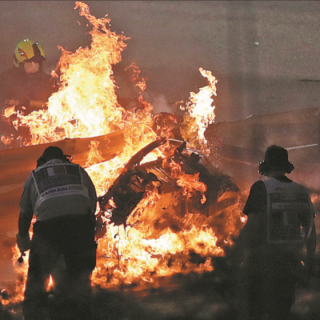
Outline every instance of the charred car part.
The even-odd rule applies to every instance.
[[[106,232],[105,224],[102,218],[107,209],[112,211],[111,223],[118,225],[126,225],[126,220],[127,218],[141,200],[146,190],[146,186],[154,181],[158,181],[157,176],[152,173],[148,173],[144,167],[138,165],[147,154],[153,150],[166,142],[166,139],[158,139],[143,148],[131,158],[123,169],[122,172],[104,196],[97,198],[100,205],[100,212],[97,217],[97,237],[100,238]]]
[[[117,225],[126,224],[127,218],[134,209],[142,199],[146,190],[147,185],[155,181],[159,181],[156,176],[152,173],[148,173],[144,167],[140,166],[136,166],[129,170],[124,174],[120,175],[120,179],[116,181],[118,182],[113,186],[112,190],[105,196],[99,199],[100,204],[100,208],[104,210],[107,208],[112,210],[111,222]]]
[[[230,177],[222,173],[218,169],[214,168],[205,156],[192,149],[188,149],[185,141],[170,139],[159,139],[146,146],[130,159],[120,175],[105,195],[99,198],[101,212],[97,216],[98,223],[97,234],[98,238],[102,237],[106,231],[106,225],[103,219],[106,213],[110,213],[110,223],[126,226],[128,218],[143,198],[148,188],[158,188],[159,198],[154,210],[158,213],[149,218],[154,227],[153,238],[164,229],[169,228],[176,231],[190,228],[191,219],[188,215],[195,213],[191,222],[199,226],[205,221],[213,228],[225,228],[223,214],[237,203],[239,190]],[[153,150],[165,144],[167,157],[140,164],[144,157]],[[201,187],[185,187],[189,183],[188,178],[194,185],[198,185]],[[174,167],[178,168],[178,173],[174,172]],[[183,183],[183,178],[187,180]]]

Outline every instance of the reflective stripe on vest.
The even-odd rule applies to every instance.
[[[310,235],[313,224],[313,214],[312,205],[309,194],[305,187],[294,182],[282,182],[273,178],[269,178],[263,181],[266,187],[267,193],[267,243],[271,244],[290,245],[304,245],[306,240]]]
[[[45,201],[52,198],[56,197],[72,195],[78,195],[83,196],[89,199],[88,191],[83,182],[83,181],[79,166],[71,163],[57,162],[42,166],[33,171],[32,174],[35,184],[38,195],[38,197],[35,205],[36,213],[40,205]]]

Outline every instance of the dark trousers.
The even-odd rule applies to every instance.
[[[296,256],[290,253],[277,251],[272,248],[262,248],[261,250],[251,254],[248,259],[246,268],[247,288],[248,310],[250,320],[268,319],[277,320],[284,320],[288,319],[290,313],[291,307],[294,302],[295,297],[294,292],[298,277],[297,277],[299,264]]]
[[[28,275],[23,306],[23,311],[25,320],[44,320],[49,313],[51,319],[67,320],[76,319],[78,320],[83,319],[89,320],[92,318],[91,309],[91,291],[90,276],[95,266],[96,258],[96,244],[94,240],[94,226],[92,221],[88,217],[82,216],[68,216],[41,222],[36,222],[34,226],[34,232],[31,244]],[[56,277],[55,281],[57,285],[53,301],[49,305],[48,294],[46,291],[47,280],[50,274]],[[62,262],[63,266],[57,265]]]

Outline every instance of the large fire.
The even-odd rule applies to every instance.
[[[212,187],[199,180],[199,172],[188,172],[172,155],[168,158],[169,142],[148,153],[141,163],[158,161],[161,169],[169,171],[168,179],[174,182],[175,192],[159,192],[158,187],[151,187],[145,193],[141,201],[127,218],[126,224],[115,225],[106,212],[101,217],[107,227],[105,234],[98,240],[97,265],[92,276],[92,286],[99,286],[103,288],[116,288],[122,285],[134,285],[140,288],[161,285],[161,279],[180,273],[213,271],[212,256],[224,256],[225,248],[233,244],[232,237],[237,235],[242,225],[236,192],[225,190],[216,191],[215,207],[209,206],[206,193]],[[104,161],[98,150],[96,141],[91,143],[91,152],[86,164],[87,170],[94,182],[99,196],[103,196],[110,188],[132,156],[152,142],[161,138],[173,138],[171,128],[164,127],[156,133],[154,129],[155,117],[152,112],[152,106],[143,99],[142,92],[145,88],[145,82],[140,76],[136,65],[131,66],[136,75],[132,77],[140,91],[139,106],[129,110],[123,108],[117,101],[116,84],[113,78],[112,66],[121,61],[121,53],[126,46],[126,36],[116,34],[109,29],[110,21],[107,17],[99,19],[91,15],[88,6],[81,2],[76,2],[76,8],[89,22],[92,28],[90,33],[92,40],[90,47],[80,48],[74,53],[61,49],[62,53],[57,69],[52,75],[59,74],[61,83],[60,90],[51,96],[45,109],[33,112],[27,115],[17,114],[17,125],[30,127],[31,139],[25,145],[39,144],[57,141],[68,138],[93,137],[106,134],[120,130],[124,131],[125,145],[123,151],[110,161]],[[199,68],[200,72],[210,83],[197,93],[191,93],[184,119],[181,125],[181,135],[191,148],[200,150],[202,154],[207,154],[209,146],[204,138],[204,132],[207,126],[215,120],[212,96],[216,94],[216,80],[211,72]],[[19,256],[18,249],[14,248],[14,267],[21,276],[10,302],[18,302],[22,300],[26,273],[26,262],[20,266],[16,261]],[[202,258],[195,261],[190,256],[195,255]],[[11,109],[6,111],[10,115],[15,111]]]

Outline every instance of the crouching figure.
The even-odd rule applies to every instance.
[[[22,253],[30,248],[29,265],[23,308],[25,320],[47,319],[48,309],[52,319],[92,319],[90,276],[96,264],[95,215],[97,197],[95,188],[89,176],[84,169],[77,164],[73,164],[59,147],[48,147],[38,160],[36,169],[31,172],[25,183],[20,203],[19,230],[17,237],[17,243]],[[50,311],[48,305],[48,294],[46,290],[46,283],[49,276],[53,274],[56,266],[61,259],[65,264],[66,275],[63,292],[55,300],[56,309]],[[34,213],[36,218],[33,228],[32,240],[29,239],[29,230]]]

